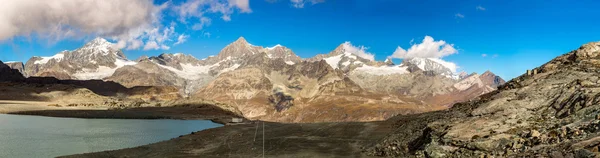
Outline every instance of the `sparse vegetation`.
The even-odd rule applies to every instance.
[[[56,107],[63,107],[61,105],[57,104],[50,104],[47,106]]]

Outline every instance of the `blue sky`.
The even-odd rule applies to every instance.
[[[461,1],[439,0],[329,0],[314,4],[307,1],[302,8],[294,7],[294,3],[287,0],[280,0],[276,2],[261,0],[249,0],[248,11],[241,8],[234,8],[228,13],[206,13],[201,16],[211,19],[210,25],[206,25],[199,29],[191,28],[200,20],[190,17],[184,23],[176,12],[166,9],[161,12],[162,16],[158,22],[161,27],[173,26],[176,33],[171,39],[168,50],[146,50],[140,49],[123,50],[129,59],[135,59],[142,55],[154,55],[180,52],[202,58],[216,54],[225,46],[241,36],[254,45],[265,46],[283,45],[290,48],[299,56],[305,58],[329,52],[345,41],[350,41],[353,45],[368,47],[367,51],[375,55],[375,59],[383,61],[395,51],[398,46],[408,50],[412,43],[420,43],[426,35],[453,45],[459,51],[441,59],[455,63],[464,71],[482,73],[488,69],[507,80],[522,74],[526,70],[540,65],[561,54],[571,51],[588,42],[600,41],[600,21],[596,17],[600,12],[597,8],[600,2],[591,0],[570,1],[546,0],[470,0]],[[73,50],[99,34],[88,33],[77,38],[55,40],[45,37],[40,32],[25,35],[16,33],[12,38],[3,40],[0,44],[0,61],[26,61],[32,56],[50,56],[62,50]],[[177,35],[189,36],[185,42],[174,45]],[[174,6],[183,4],[188,1],[172,1],[168,4]],[[220,17],[225,14],[230,15],[230,22]],[[155,5],[163,5],[165,1],[154,1]],[[395,59],[396,64],[401,59]]]

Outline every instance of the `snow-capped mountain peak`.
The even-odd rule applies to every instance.
[[[92,53],[102,53],[102,55],[107,55],[112,52],[111,51],[111,50],[115,50],[115,45],[112,43],[103,38],[98,37],[87,43],[82,47],[81,46],[80,50],[93,50]]]
[[[279,47],[284,47],[282,45],[278,44],[272,47],[268,47],[265,49],[271,50],[275,49]]]
[[[36,76],[48,71],[52,72],[65,79],[79,79],[83,80],[96,79],[102,79],[112,75],[116,69],[129,65],[135,65],[136,62],[128,60],[121,50],[117,49],[114,44],[102,38],[95,38],[76,50],[70,51],[63,51],[52,56],[48,57],[35,57],[30,59],[25,66],[28,75]]]
[[[453,63],[447,62],[440,59],[434,58],[410,58],[408,59],[404,59],[403,64],[404,65],[414,65],[420,69],[424,71],[433,71],[435,74],[445,76],[451,78],[458,79],[458,75],[455,75],[456,65]]]

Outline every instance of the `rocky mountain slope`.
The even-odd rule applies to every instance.
[[[590,157],[597,157],[600,143],[600,114],[598,113],[600,96],[599,76],[600,70],[600,42],[594,42],[583,45],[578,49],[558,57],[539,67],[504,84],[496,91],[486,94],[472,101],[458,104],[449,110],[422,114],[397,117],[391,120],[398,122],[395,126],[396,131],[376,145],[368,148],[366,152],[372,155],[385,156],[416,157]],[[487,74],[479,76],[486,82],[490,81]],[[495,79],[491,81],[500,81]]]
[[[33,57],[26,63],[23,71],[26,76],[49,76],[61,79],[90,80],[90,79],[116,82],[128,88],[139,86],[152,86],[175,87],[183,97],[209,99],[231,104],[238,108],[246,117],[274,121],[295,122],[346,121],[358,121],[381,120],[399,114],[416,113],[446,108],[457,102],[468,100],[491,91],[503,83],[502,79],[490,72],[481,77],[459,78],[444,62],[433,59],[418,58],[408,59],[396,66],[390,59],[383,62],[362,58],[359,50],[346,41],[329,53],[305,59],[299,57],[290,49],[280,45],[269,47],[256,46],[249,43],[242,37],[222,49],[217,55],[202,59],[180,53],[146,57],[141,57],[134,61],[127,59],[121,50],[115,49],[113,44],[101,38],[95,39],[76,50],[61,52],[51,57]]]
[[[224,48],[217,56],[212,56],[200,60],[190,55],[185,55],[181,53],[173,54],[162,54],[156,57],[143,58],[137,59],[138,63],[134,65],[126,66],[117,70],[115,74],[105,79],[118,82],[128,86],[151,85],[166,85],[179,87],[184,95],[190,95],[206,85],[222,73],[236,69],[240,66],[245,58],[255,54],[266,54],[269,58],[278,59],[283,59],[286,64],[294,64],[302,60],[289,49],[279,45],[265,48],[251,45],[242,37]],[[149,76],[144,79],[139,80],[133,79],[141,76]]]
[[[115,48],[115,45],[101,38],[96,38],[78,49],[71,51],[64,51],[50,57],[32,57],[25,65],[25,74],[28,76],[42,76],[55,77],[61,79],[76,79],[81,80],[102,79],[110,76],[119,68],[128,65],[133,65],[137,63],[127,60],[127,59],[121,50]]]
[[[24,64],[21,62],[7,62],[3,63],[5,64],[9,67],[13,69],[15,69],[19,71],[19,72],[23,74],[25,73],[24,70]]]
[[[265,120],[287,122],[311,122],[334,121],[356,121],[381,120],[398,114],[402,114],[427,111],[436,108],[428,105],[423,105],[415,100],[367,92],[348,78],[338,69],[333,69],[326,61],[310,62],[306,61],[292,65],[287,64],[284,60],[272,60],[267,54],[254,54],[237,69],[223,74],[196,93],[195,97],[215,100],[231,104],[238,107],[245,117]]]

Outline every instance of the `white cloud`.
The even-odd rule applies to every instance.
[[[249,4],[249,0],[229,0],[229,3],[235,6],[240,9],[242,13],[249,13],[253,11],[250,8]]]
[[[146,43],[146,44],[143,49],[144,50],[157,50],[161,47],[154,41],[153,41]]]
[[[189,37],[189,35],[182,34],[177,38],[177,42],[173,44],[176,45],[186,42]]]
[[[130,50],[135,49],[136,49],[140,48],[143,44],[144,43],[140,40],[132,40],[128,43],[130,43],[129,46],[128,44],[126,49]]]
[[[202,30],[205,26],[209,26],[211,23],[211,19],[206,17],[200,17],[199,20],[199,22],[193,25],[192,28],[194,30]]]
[[[476,6],[476,10],[484,11],[487,9],[481,6]]]
[[[345,51],[353,54],[362,58],[367,59],[373,61],[374,61],[374,55],[371,53],[365,51],[368,49],[368,48],[364,46],[354,46],[349,42],[345,42],[343,45],[343,47]]]
[[[465,18],[465,16],[463,15],[464,14],[459,13],[455,14],[455,17],[458,18]]]
[[[486,57],[489,55],[485,54],[481,54],[481,56],[485,58]]]
[[[211,33],[209,32],[205,32],[204,31],[203,36],[206,37],[210,38],[211,37]]]
[[[188,36],[177,33],[175,29],[175,23],[163,23],[163,16],[174,16],[184,25],[188,25],[190,29],[199,30],[211,25],[211,19],[206,15],[213,14],[220,15],[223,20],[227,21],[231,20],[231,15],[236,12],[247,13],[251,12],[249,0],[186,0],[178,5],[170,1],[161,4],[154,4],[154,0],[29,0],[2,0],[0,7],[0,42],[18,37],[33,37],[46,39],[52,43],[66,39],[81,40],[99,36],[116,41],[116,47],[123,49],[169,49],[172,44],[178,43],[180,37]],[[174,11],[174,14],[166,14],[166,11]]]
[[[290,0],[291,3],[293,7],[298,8],[304,8],[304,5],[308,3],[311,3],[312,5],[320,3],[322,3],[326,0]]]
[[[394,52],[390,57],[391,58],[405,59],[418,58],[428,58],[437,62],[449,68],[455,73],[458,66],[454,63],[442,60],[442,58],[450,55],[458,53],[452,44],[449,44],[442,40],[435,41],[433,37],[429,36],[425,36],[421,43],[414,44],[407,50],[406,50],[399,46],[397,48]]]
[[[173,24],[170,26],[162,26],[161,20],[163,11],[170,6],[170,1],[156,6],[152,1],[144,0],[101,0],[93,1],[71,0],[3,0],[0,6],[0,41],[13,39],[15,37],[23,36],[28,37],[33,35],[37,37],[46,39],[52,42],[68,39],[81,40],[86,38],[99,36],[115,40],[117,48],[138,49],[146,43],[155,44],[161,49],[168,49],[167,43],[172,42],[171,38],[176,38],[177,34],[174,29]],[[26,15],[23,11],[27,11]]]
[[[458,51],[454,48],[452,44],[448,44],[442,40],[436,41],[430,36],[425,36],[421,44],[413,44],[407,51],[399,46],[392,55],[391,57],[396,58],[413,58],[417,57],[422,58],[440,58],[457,53]]]
[[[499,56],[498,54],[495,54],[491,57],[494,58],[495,58]]]
[[[180,22],[187,24],[188,23],[192,23],[192,29],[199,30],[206,26],[210,25],[212,19],[206,16],[209,14],[221,14],[221,18],[225,21],[231,21],[231,15],[237,10],[242,13],[251,13],[252,11],[249,5],[249,0],[187,0],[187,1],[176,6],[172,8],[176,13]]]

